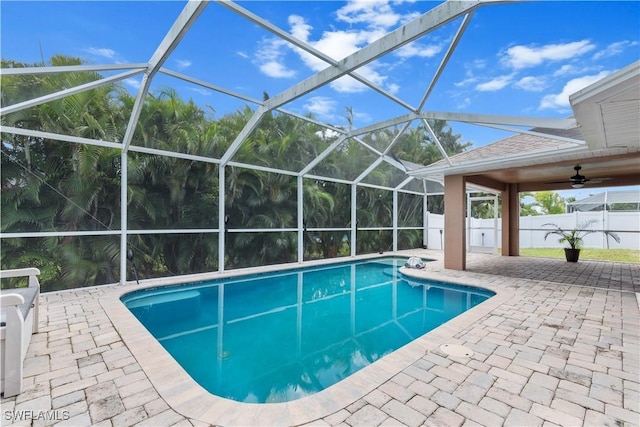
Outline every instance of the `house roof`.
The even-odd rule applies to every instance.
[[[461,165],[478,160],[502,158],[529,153],[568,149],[582,144],[583,140],[580,128],[576,126],[572,128],[562,130],[558,129],[538,128],[530,129],[529,133],[517,134],[478,148],[460,153],[449,158],[453,165]],[[433,163],[428,167],[448,165],[446,158]],[[548,136],[540,136],[535,134],[547,134]]]
[[[608,205],[615,204],[640,204],[640,191],[634,190],[627,190],[623,191],[608,191],[596,194],[583,199],[567,203],[567,205],[572,206],[575,210],[586,211],[595,209],[606,204]]]

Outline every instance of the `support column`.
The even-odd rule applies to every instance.
[[[445,176],[444,183],[445,190],[444,199],[445,223],[444,265],[446,269],[461,270],[465,270],[466,266],[466,243],[465,220],[466,212],[465,208],[466,186],[466,181],[464,176],[460,175]]]
[[[121,155],[121,179],[120,183],[121,187],[120,198],[121,220],[120,251],[120,284],[124,285],[127,281],[127,264],[128,236],[128,192],[128,156],[127,151],[122,150]]]
[[[303,178],[300,174],[297,178],[297,229],[298,227],[297,236],[297,262],[301,264],[304,260],[304,239],[306,232],[306,222],[304,216],[304,183]]]
[[[222,164],[219,165],[219,179],[218,216],[219,221],[218,226],[218,272],[224,272],[225,267],[225,263],[226,227],[227,226],[225,218],[226,214],[225,199],[225,185],[226,180],[225,173],[225,166]]]
[[[517,184],[507,184],[505,189],[502,193],[502,256],[519,256],[519,220],[520,208],[519,193]]]

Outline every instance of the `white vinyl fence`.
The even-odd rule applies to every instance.
[[[585,222],[593,220],[597,221],[587,229],[614,231],[621,239],[620,243],[600,232],[592,233],[584,236],[583,248],[608,248],[633,249],[640,250],[640,212],[601,211],[599,212],[575,212],[566,214],[520,217],[520,248],[562,248],[566,245],[558,243],[559,235],[550,235],[545,242],[544,235],[553,228],[543,224],[554,223],[565,229],[572,229]],[[468,220],[467,239],[467,245],[472,251],[491,252],[495,248],[501,248],[501,219],[482,219],[472,218]],[[446,243],[446,237],[444,233],[444,215],[427,213],[427,248],[432,249],[442,249]]]

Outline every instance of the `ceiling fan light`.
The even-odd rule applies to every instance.
[[[579,189],[584,187],[584,184],[582,183],[573,183],[572,182],[571,187],[575,189]]]

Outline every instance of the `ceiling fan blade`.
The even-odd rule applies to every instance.
[[[597,178],[586,180],[592,183],[601,183],[601,182],[613,179],[613,178],[608,177],[605,177],[601,178]]]

